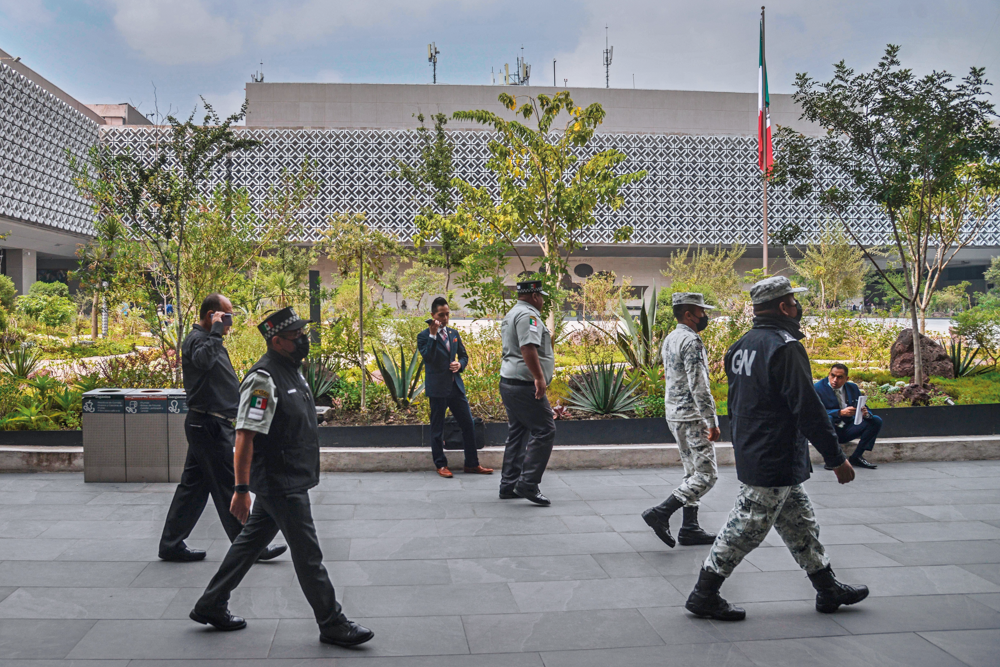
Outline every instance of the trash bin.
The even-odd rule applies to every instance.
[[[82,401],[82,431],[84,451],[84,474],[85,482],[126,482],[126,449],[124,389],[99,389],[84,393]]]
[[[188,446],[184,424],[188,410],[185,391],[181,389],[169,389],[167,409],[168,433],[168,482],[180,482],[184,467]]]
[[[162,389],[129,390],[124,396],[125,414],[125,435],[126,481],[131,482],[168,482],[169,441],[168,426],[169,393]]]

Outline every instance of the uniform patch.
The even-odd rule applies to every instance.
[[[247,420],[262,421],[264,417],[264,410],[259,408],[254,408],[252,407],[248,409],[247,416]]]
[[[267,392],[260,390],[255,390],[252,394],[250,400],[250,410],[256,409],[262,412],[266,409],[268,403],[269,397]]]
[[[538,332],[538,320],[533,316],[529,316],[529,332]]]

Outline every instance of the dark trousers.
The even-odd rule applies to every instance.
[[[236,539],[243,527],[230,511],[235,481],[233,463],[234,429],[231,424],[213,416],[195,412],[188,412],[185,422],[185,431],[188,443],[188,449],[183,472],[168,512],[159,547],[160,554],[166,554],[185,547],[184,540],[189,536],[205,508],[208,498],[212,497],[223,526],[231,542]]]
[[[250,516],[232,545],[208,587],[195,606],[195,611],[204,612],[227,607],[231,592],[237,587],[263,550],[280,530],[286,539],[300,586],[313,610],[320,629],[343,623],[345,619],[328,574],[322,562],[323,556],[314,525],[308,491],[304,491],[278,496],[256,495]]]
[[[475,467],[479,465],[475,436],[474,421],[467,398],[458,388],[457,383],[452,382],[451,390],[448,397],[429,397],[430,409],[431,446],[434,463],[436,468],[447,467],[448,463],[444,450],[444,427],[446,412],[449,409],[462,430],[464,446],[464,467]]]
[[[551,454],[555,433],[554,417],[547,396],[536,400],[534,386],[521,386],[500,384],[499,390],[508,418],[509,430],[505,450],[500,488],[502,492],[512,492],[515,486],[527,492],[537,491]]]
[[[852,421],[843,427],[835,429],[837,433],[839,442],[842,444],[858,438],[859,443],[850,459],[863,457],[864,452],[872,450],[877,436],[883,423],[880,417],[872,415],[868,418],[863,420],[861,424],[855,425]]]

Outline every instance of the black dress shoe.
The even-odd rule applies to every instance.
[[[271,545],[265,548],[258,558],[258,562],[272,560],[276,558],[287,551],[287,545],[281,544],[283,545]]]
[[[877,469],[878,466],[869,462],[862,457],[849,459],[852,466],[856,468]]]
[[[547,506],[551,505],[551,501],[537,490],[529,491],[521,490],[516,487],[515,486],[514,493],[517,497],[520,497],[542,506]]]
[[[200,612],[197,610],[192,610],[189,615],[190,618],[198,623],[210,625],[221,631],[230,631],[242,629],[247,626],[245,619],[231,614],[228,609],[219,609],[221,610],[210,612]]]
[[[520,497],[512,491],[507,491],[501,490],[499,493],[499,499],[514,499]]]
[[[359,645],[372,639],[375,636],[373,631],[352,621],[344,619],[346,621],[337,625],[321,629],[320,638],[321,642],[344,647],[349,647]]]
[[[185,547],[171,552],[159,552],[158,557],[163,560],[174,562],[190,562],[204,560],[206,557],[206,551],[193,549]]]

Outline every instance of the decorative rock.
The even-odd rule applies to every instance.
[[[923,366],[924,377],[937,376],[948,378],[954,378],[954,368],[943,346],[923,335],[919,335]],[[890,349],[890,372],[895,377],[913,377],[913,334],[912,329],[903,329]]]

